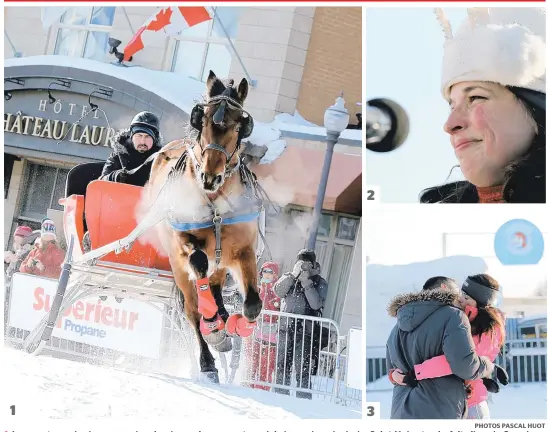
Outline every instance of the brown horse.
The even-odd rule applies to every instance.
[[[256,248],[258,233],[258,215],[263,205],[256,192],[256,178],[241,161],[242,140],[250,135],[253,129],[253,119],[242,107],[248,93],[248,82],[243,78],[235,90],[231,79],[226,86],[211,70],[206,85],[206,103],[196,105],[192,111],[190,125],[199,132],[197,139],[189,144],[183,140],[169,142],[154,161],[148,187],[150,191],[158,190],[171,181],[178,181],[168,194],[170,201],[180,200],[187,218],[182,221],[173,217],[157,231],[167,251],[182,305],[188,319],[195,329],[199,343],[201,372],[211,381],[218,382],[218,373],[208,343],[219,351],[228,351],[231,347],[229,335],[249,336],[262,307],[257,288]],[[236,277],[244,297],[243,314],[230,317],[223,304],[221,290],[225,283],[227,268]],[[202,215],[196,220],[196,213]]]

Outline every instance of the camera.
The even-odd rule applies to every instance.
[[[381,153],[390,152],[400,147],[405,141],[409,133],[409,118],[405,110],[400,105],[393,101],[385,98],[369,100],[366,105],[366,148],[371,151]]]
[[[120,40],[113,38],[109,37],[107,42],[109,46],[109,48],[108,53],[114,55],[117,59],[119,64],[121,64],[124,59],[124,52],[120,52],[117,48],[120,46],[121,42]],[[127,61],[131,62],[133,58],[132,55]]]

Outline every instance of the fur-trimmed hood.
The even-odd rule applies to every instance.
[[[404,331],[412,331],[417,327],[429,316],[441,307],[449,306],[453,307],[453,303],[457,298],[457,294],[438,289],[436,290],[424,290],[419,292],[403,294],[399,295],[392,299],[387,308],[389,315],[397,318],[399,328]]]

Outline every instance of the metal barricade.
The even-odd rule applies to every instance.
[[[340,336],[338,324],[330,319],[263,310],[257,321],[257,325],[252,335],[243,341],[244,370],[241,380],[242,384],[250,387],[308,399],[322,399],[337,403],[354,404],[361,406],[361,391],[347,388],[345,384],[346,358],[344,351],[345,338]]]

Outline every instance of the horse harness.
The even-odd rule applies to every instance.
[[[263,209],[263,198],[261,194],[262,189],[258,183],[256,176],[246,165],[241,163],[241,157],[238,155],[236,165],[230,166],[231,159],[241,146],[241,140],[250,136],[253,130],[253,120],[250,114],[242,108],[240,104],[230,97],[231,83],[221,96],[211,98],[207,105],[196,105],[192,110],[190,124],[201,133],[203,124],[204,106],[219,105],[213,117],[214,124],[219,124],[223,123],[226,108],[239,110],[244,114],[236,148],[231,154],[223,147],[215,143],[210,143],[204,149],[200,145],[202,158],[206,150],[213,150],[222,152],[226,156],[225,173],[225,178],[232,176],[235,172],[239,171],[241,181],[246,191],[244,198],[248,203],[242,210],[234,209],[228,198],[222,192],[218,195],[225,200],[230,210],[222,215],[218,208],[206,193],[203,194],[211,211],[210,215],[199,220],[183,221],[175,220],[170,210],[168,217],[169,222],[174,231],[185,232],[213,227],[215,235],[215,263],[218,268],[221,258],[221,225],[230,225],[258,220]],[[194,144],[184,151],[168,175],[168,182],[172,181],[184,173],[187,162],[190,156],[196,170],[201,170],[201,165],[194,154]],[[264,234],[259,230],[264,242]],[[200,134],[196,141],[200,143]]]

